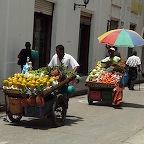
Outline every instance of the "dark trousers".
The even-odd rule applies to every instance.
[[[137,78],[137,67],[129,67],[128,76],[128,88],[133,89],[134,87],[135,81]]]
[[[23,69],[23,65],[21,65],[21,72]]]

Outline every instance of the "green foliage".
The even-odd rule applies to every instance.
[[[50,67],[46,68],[50,70],[51,68],[51,71],[57,69],[59,72],[59,76],[63,79],[67,78],[68,77],[72,76],[73,72],[72,72],[69,70],[67,70],[69,69],[62,64],[60,65],[59,65],[52,67]]]
[[[34,70],[27,72],[30,74],[32,74],[36,76],[38,75],[39,76],[43,73],[45,75],[49,74],[48,73],[48,71],[46,67],[43,67],[36,70]]]

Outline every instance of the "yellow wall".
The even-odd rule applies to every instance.
[[[142,12],[142,5],[139,0],[131,0],[131,11],[132,11],[137,14],[141,14]]]

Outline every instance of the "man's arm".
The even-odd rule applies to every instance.
[[[79,68],[79,66],[77,66],[73,69],[73,73],[77,73],[77,72]]]
[[[125,68],[127,74],[128,72],[129,65],[127,65],[126,63]]]
[[[139,73],[141,70],[141,61],[139,57],[138,58],[138,65],[137,65]]]
[[[137,65],[139,73],[141,70],[141,65]]]
[[[80,65],[79,66],[78,62],[74,59],[75,58],[70,55],[69,56],[70,64],[73,70],[73,73],[77,73],[78,69]]]

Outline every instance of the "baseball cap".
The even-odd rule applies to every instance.
[[[111,47],[111,48],[108,49],[114,51],[115,51],[115,48]]]

